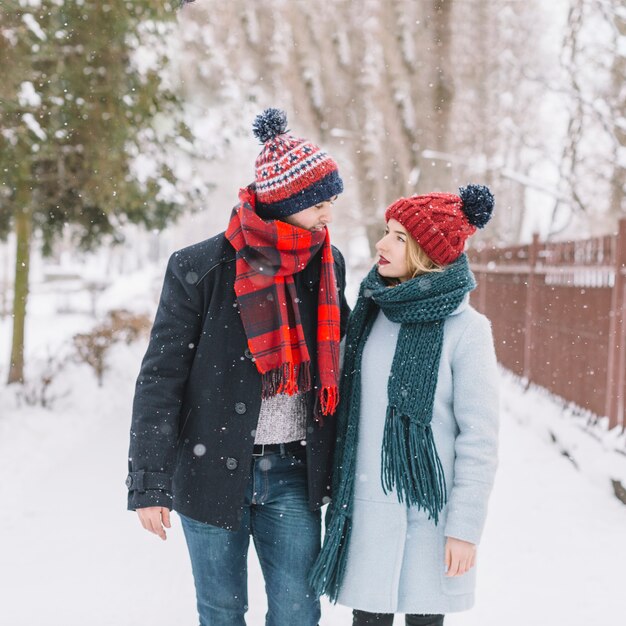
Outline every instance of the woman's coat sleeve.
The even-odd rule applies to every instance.
[[[483,315],[473,319],[464,330],[455,349],[452,364],[453,388],[453,411],[459,429],[455,441],[454,479],[452,486],[448,485],[448,513],[444,535],[479,544],[486,516],[488,500],[492,487],[497,464],[497,449],[499,406],[498,387],[499,376],[490,323]]]

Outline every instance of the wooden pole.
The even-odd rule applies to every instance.
[[[488,279],[488,274],[486,271],[482,271],[479,275],[479,311],[487,316],[487,296],[486,298]],[[486,268],[488,256],[488,250],[486,246],[479,252],[478,259],[481,266]]]
[[[535,291],[536,273],[536,268],[539,246],[539,235],[534,232],[532,242],[529,247],[529,269],[527,283],[524,334],[523,374],[523,376],[528,386],[531,381],[532,370],[531,365],[533,341],[532,333],[533,325],[533,321],[534,303],[536,295]]]
[[[626,218],[619,221],[619,228],[616,243],[614,282],[611,300],[611,309],[609,315],[608,355],[605,412],[609,419],[609,424],[611,428],[618,425],[624,426],[624,384],[625,368],[624,361],[626,357],[625,342],[626,331],[624,321],[624,317],[626,258]]]

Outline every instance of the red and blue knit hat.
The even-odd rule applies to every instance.
[[[343,182],[339,175],[337,163],[325,152],[311,142],[288,134],[286,113],[282,110],[269,108],[256,117],[252,131],[264,146],[255,163],[256,210],[261,217],[267,219],[279,219],[293,214],[330,199],[343,191]]]
[[[453,262],[462,254],[467,238],[475,233],[477,228],[483,228],[491,218],[494,206],[494,198],[487,186],[471,184],[459,189],[459,195],[448,193],[433,193],[402,198],[396,201],[386,209],[385,217],[386,221],[393,219],[401,223],[431,259],[441,267]]]

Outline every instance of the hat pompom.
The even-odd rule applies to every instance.
[[[253,133],[263,144],[279,135],[287,132],[287,117],[285,112],[279,109],[273,108],[269,108],[257,116],[253,124]]]
[[[470,224],[478,228],[482,228],[488,223],[491,218],[495,203],[494,197],[489,188],[483,185],[470,184],[459,189],[459,193],[463,204],[462,209]]]

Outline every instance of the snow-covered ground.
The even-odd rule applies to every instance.
[[[145,346],[144,342],[114,347],[103,387],[99,388],[87,365],[68,364],[54,386],[59,397],[51,410],[18,404],[14,390],[0,385],[0,624],[8,626],[126,626],[196,624],[193,583],[180,525],[175,515],[166,543],[142,530],[134,514],[125,511],[127,438],[134,379]],[[500,466],[480,555],[477,602],[473,611],[447,617],[446,623],[455,626],[552,626],[623,625],[626,615],[621,593],[626,555],[626,507],[613,496],[609,477],[626,483],[626,456],[615,450],[623,448],[623,439],[597,428],[592,435],[582,430],[583,422],[563,412],[559,405],[538,390],[526,391],[504,372]],[[35,288],[29,311],[29,352],[36,355],[62,351],[68,337],[93,325],[94,319],[82,313],[59,313],[57,309],[89,309],[83,295],[61,296]],[[136,310],[153,310],[161,270],[149,269],[120,278],[99,298],[99,310],[124,304]],[[264,624],[265,601],[262,578],[255,558],[251,558],[249,625]],[[349,609],[324,604],[321,626],[351,624]],[[5,377],[10,328],[8,320],[0,321],[0,375]]]

